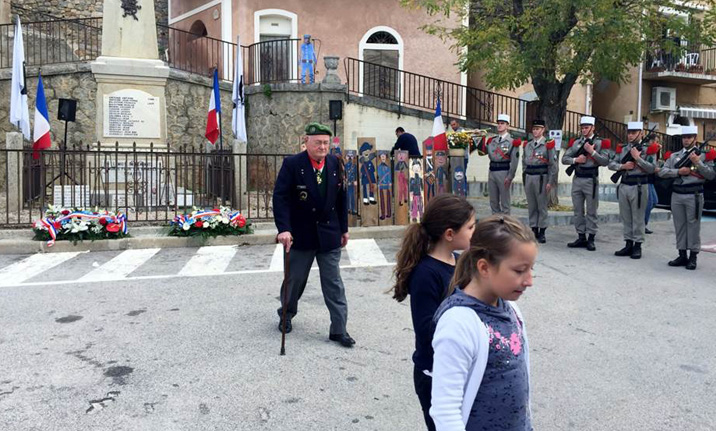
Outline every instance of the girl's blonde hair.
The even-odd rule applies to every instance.
[[[477,263],[480,259],[484,259],[492,265],[497,266],[509,255],[514,245],[514,241],[525,243],[531,242],[536,243],[536,239],[533,232],[525,225],[517,219],[508,215],[494,215],[479,221],[471,239],[470,248],[461,254],[448,290],[448,295],[452,294],[456,287],[463,287],[470,283],[477,270]]]
[[[394,271],[396,282],[392,288],[393,298],[400,302],[406,298],[409,292],[409,281],[410,275],[421,259],[428,254],[448,228],[457,231],[468,221],[475,218],[474,208],[464,198],[449,194],[440,194],[429,201],[420,223],[411,224],[407,229],[397,256],[397,262]]]

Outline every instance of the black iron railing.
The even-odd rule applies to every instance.
[[[84,62],[96,59],[101,54],[101,34],[102,18],[94,18],[63,20],[52,20],[23,23],[22,27],[26,66],[41,66],[62,63]],[[12,68],[12,59],[15,34],[15,24],[2,24],[0,28],[0,68]]]
[[[219,78],[226,81],[233,81],[234,71],[234,60],[236,53],[236,44],[218,39],[158,24],[159,47],[166,46],[166,50],[163,54],[164,59],[170,67],[191,73],[206,76],[211,76],[215,68],[219,70]]]
[[[244,54],[245,65],[244,70],[245,79],[247,84],[256,84],[286,82],[297,82],[301,79],[300,39],[281,39],[261,42],[245,47]]]
[[[45,208],[51,204],[66,207],[92,207],[125,212],[131,222],[165,223],[194,206],[202,208],[224,205],[242,211],[246,217],[256,220],[268,220],[273,217],[272,194],[276,177],[286,154],[250,154],[184,146],[177,150],[132,147],[96,144],[91,146],[78,144],[63,152],[59,150],[43,150],[38,159],[33,159],[33,149],[12,150],[0,149],[0,227],[28,226],[41,217]]]

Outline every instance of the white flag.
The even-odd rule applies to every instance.
[[[245,116],[245,106],[243,67],[242,50],[239,37],[237,37],[237,50],[235,70],[232,94],[232,99],[234,106],[232,114],[232,129],[236,139],[243,142],[247,142],[247,138]]]
[[[18,15],[15,29],[13,55],[13,66],[11,84],[11,103],[9,120],[14,125],[19,128],[26,140],[30,140],[30,126],[28,102],[27,90],[24,73],[24,65],[25,57],[21,26],[19,17]]]

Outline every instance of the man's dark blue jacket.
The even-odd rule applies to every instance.
[[[409,151],[409,157],[420,157],[421,155],[418,145],[417,139],[411,133],[404,132],[398,137],[396,142],[394,146],[391,151],[391,155],[397,150]]]
[[[335,156],[327,155],[325,164],[327,188],[325,198],[321,198],[313,166],[306,151],[285,159],[277,178],[273,196],[273,206],[275,223],[279,233],[289,231],[293,237],[293,248],[300,250],[317,250],[321,252],[329,251],[340,247],[342,234],[348,232],[347,219],[346,194],[343,184],[342,172],[339,168],[339,161]]]

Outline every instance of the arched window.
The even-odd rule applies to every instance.
[[[363,70],[361,74],[362,82],[361,88],[364,94],[395,100],[399,100],[401,92],[400,75],[403,65],[403,41],[398,32],[389,27],[379,26],[371,29],[365,33],[359,45],[359,58],[364,61],[362,65]]]
[[[292,60],[297,58],[296,46],[288,39],[298,39],[297,28],[297,14],[288,11],[279,9],[265,9],[254,12],[254,33],[256,49],[250,53],[252,63],[257,70],[262,82],[278,82],[287,81],[298,78],[298,64]]]
[[[206,27],[201,20],[196,20],[192,25],[189,30],[191,34],[190,41],[196,40],[201,37],[206,37],[208,34]]]

